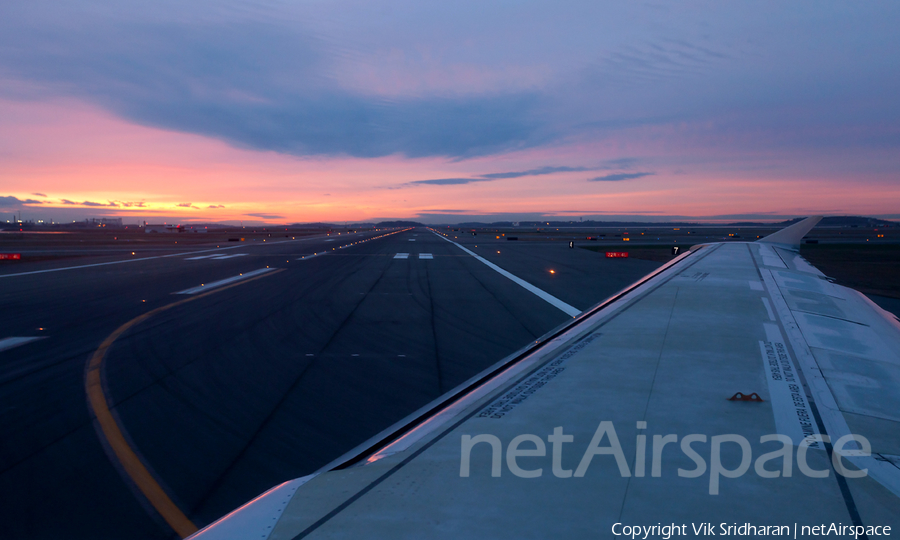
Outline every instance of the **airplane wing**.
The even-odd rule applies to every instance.
[[[861,527],[870,538],[900,523],[900,322],[855,291],[836,285],[798,255],[799,241],[821,218],[813,216],[757,242],[729,242],[695,246],[654,273],[490,369],[316,473],[279,485],[190,537],[197,540],[242,538],[271,539],[386,537],[395,538],[521,538],[633,536],[636,525],[641,538],[663,538],[666,534],[702,534],[707,526],[718,535],[740,535],[736,527],[788,527],[801,538],[807,526]]]

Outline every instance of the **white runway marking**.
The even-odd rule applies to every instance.
[[[2,351],[20,346],[34,341],[47,338],[45,335],[40,337],[12,337],[0,339],[0,351]]]
[[[250,245],[239,245],[223,248],[219,248],[190,252],[176,253],[172,254],[114,261],[67,267],[24,272],[10,274],[0,275],[0,278],[5,278],[70,270],[119,264],[175,257],[184,257],[182,256],[203,253],[207,253],[211,251],[220,251],[245,247],[250,247]],[[317,240],[318,236],[311,238],[303,238],[299,240],[287,240],[276,242],[272,242],[266,245],[273,245],[288,242],[297,242],[313,240]]]
[[[513,281],[524,288],[572,317],[579,315],[581,311],[544,291],[527,282],[483,258],[459,244],[442,236],[435,233],[438,237],[447,241],[455,245],[465,252],[472,256],[489,267]]]
[[[419,256],[420,259],[433,259],[433,255],[430,253],[420,253]]]
[[[416,239],[408,239],[408,241],[412,242],[416,241]]]
[[[176,294],[196,294],[202,292],[252,277],[271,271],[275,270],[275,268],[263,268],[250,272],[244,273],[240,275],[210,283],[173,293]]]
[[[394,257],[394,259],[407,259],[409,255],[408,253],[397,253]]]
[[[184,260],[199,260],[204,259],[217,260],[221,260],[244,256],[249,255],[245,253],[240,254],[224,255],[216,254],[185,258]]]

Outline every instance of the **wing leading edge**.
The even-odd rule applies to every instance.
[[[329,537],[545,537],[607,536],[624,525],[715,523],[773,526],[831,523],[868,527],[900,526],[900,349],[900,326],[858,293],[831,283],[800,256],[795,247],[818,219],[809,218],[755,243],[710,244],[696,248],[537,343],[521,351],[316,473],[278,486],[191,537],[197,539],[250,538],[291,539]]]

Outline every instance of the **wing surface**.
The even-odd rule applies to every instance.
[[[900,323],[857,292],[834,284],[801,257],[795,246],[814,223],[806,222],[802,228],[755,243],[729,242],[696,247],[620,294],[580,316],[574,322],[501,363],[317,473],[277,487],[196,534],[194,538],[484,538],[612,537],[617,525],[713,524],[766,526],[835,524],[900,527]]]

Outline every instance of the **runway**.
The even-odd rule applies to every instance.
[[[69,261],[42,261],[0,269],[2,339],[40,338],[0,348],[3,438],[0,454],[0,518],[6,538],[171,538],[175,535],[119,458],[85,391],[89,362],[106,340],[97,386],[125,442],[165,495],[192,524],[201,527],[277,483],[307,474],[570,318],[565,310],[494,269],[492,264],[571,308],[583,311],[655,269],[660,263],[634,259],[612,259],[559,242],[511,242],[481,237],[453,238],[464,250],[422,227],[383,236],[385,231],[229,246],[162,251],[151,255],[105,254]],[[132,322],[121,334],[110,340],[115,331]]]

